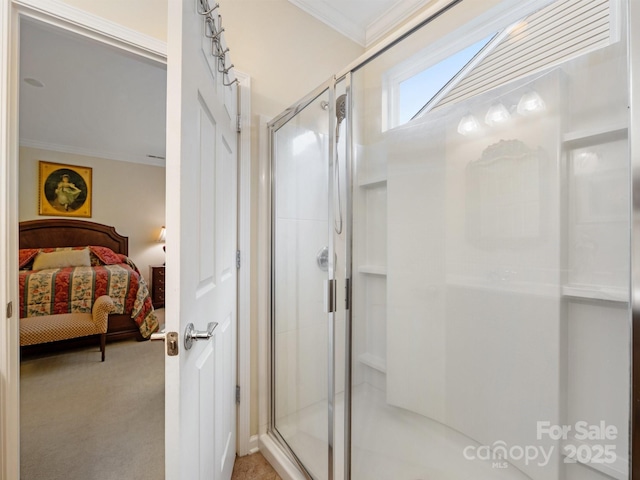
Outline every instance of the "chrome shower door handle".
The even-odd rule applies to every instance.
[[[217,322],[209,322],[206,331],[199,331],[195,330],[194,323],[189,323],[186,327],[184,337],[184,345],[187,350],[191,349],[194,341],[201,340],[206,340],[210,339],[213,335],[213,333],[218,324]]]

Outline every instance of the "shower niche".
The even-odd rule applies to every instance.
[[[361,377],[368,383],[380,389],[386,389],[386,363],[387,297],[387,194],[386,157],[382,149],[383,145],[376,145],[371,148],[356,148],[356,163],[359,167],[356,172],[353,207],[357,215],[354,219],[354,244],[358,246],[354,251],[354,274],[358,278],[353,283],[353,314],[354,336],[358,343],[354,344],[354,356],[359,364],[354,370],[355,378]]]

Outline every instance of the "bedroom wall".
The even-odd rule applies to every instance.
[[[115,226],[117,232],[129,238],[129,255],[136,264],[147,281],[149,280],[149,265],[155,265],[164,263],[164,253],[161,245],[156,241],[165,218],[165,168],[161,167],[124,162],[25,147],[20,147],[19,197],[19,221],[47,218],[38,214],[38,196],[39,160],[91,167],[93,183],[92,217],[79,219]]]

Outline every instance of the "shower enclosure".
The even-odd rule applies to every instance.
[[[269,432],[303,476],[316,479],[392,480],[488,479],[591,480],[630,479],[632,303],[632,136],[630,132],[630,96],[629,8],[626,0],[568,0],[486,1],[462,0],[453,2],[393,42],[373,52],[327,82],[269,124],[271,147],[271,358]]]

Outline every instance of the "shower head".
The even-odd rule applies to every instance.
[[[337,121],[338,127],[346,116],[346,103],[347,95],[343,94],[337,98],[336,103],[336,113]]]
[[[336,116],[337,120],[336,127],[336,144],[339,139],[339,132],[340,126],[342,122],[346,117],[346,105],[347,95],[343,94],[337,98],[336,103]]]

